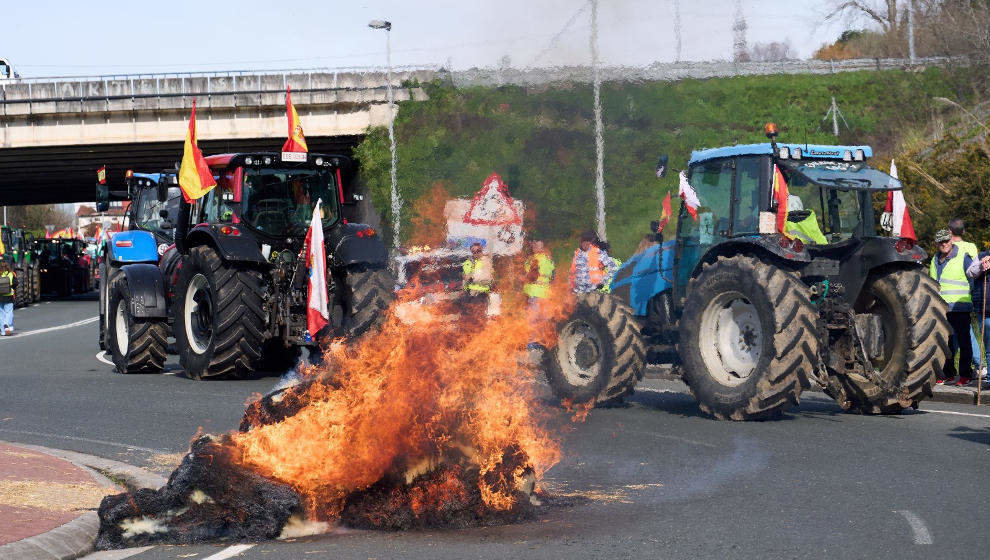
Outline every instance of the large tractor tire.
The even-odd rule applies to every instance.
[[[106,346],[117,371],[124,374],[137,373],[159,373],[163,370],[166,354],[168,329],[166,318],[134,318],[130,312],[130,294],[126,276],[119,273],[109,287]]]
[[[920,269],[894,270],[870,278],[856,305],[856,313],[873,313],[879,315],[883,333],[883,353],[872,363],[883,379],[898,391],[893,395],[885,394],[881,387],[860,375],[839,375],[839,381],[851,406],[850,410],[870,414],[897,414],[907,407],[916,407],[920,401],[932,395],[935,384],[945,363],[953,358],[949,350],[951,330],[946,318],[947,305],[940,296],[938,284]]]
[[[343,300],[344,307],[343,330],[345,335],[352,338],[360,337],[381,324],[388,308],[394,299],[395,281],[387,269],[355,269],[347,271],[345,281],[346,285]]]
[[[108,292],[111,279],[109,275],[112,270],[112,268],[104,264],[99,264],[100,270],[101,282],[98,296],[99,302],[99,346],[101,350],[107,350],[107,331],[108,299]]]
[[[220,376],[246,377],[257,371],[264,337],[265,316],[263,301],[266,285],[260,272],[224,262],[212,247],[199,246],[192,249],[182,265],[176,285],[173,313],[176,346],[180,361],[187,377],[197,379]]]
[[[646,352],[639,325],[632,310],[613,296],[596,292],[579,295],[572,314],[559,328],[557,345],[543,354],[543,366],[549,384],[555,396],[575,404],[593,402],[597,406],[617,404],[626,396],[632,393],[645,368]]]
[[[715,263],[705,264],[700,274],[689,283],[686,300],[680,323],[679,353],[682,361],[682,376],[696,398],[702,411],[718,419],[749,420],[771,418],[799,402],[800,394],[810,383],[818,357],[817,314],[808,297],[808,290],[794,274],[752,256],[719,257]]]

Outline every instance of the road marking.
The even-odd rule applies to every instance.
[[[14,339],[18,339],[33,335],[40,334],[81,326],[98,321],[99,317],[97,316],[68,324],[23,332],[15,334],[11,336],[0,337],[0,341],[4,341]]]
[[[256,544],[240,544],[238,545],[233,545],[222,551],[204,558],[202,560],[224,560],[240,554],[254,547]]]
[[[170,451],[164,450],[124,444],[102,440],[66,435],[28,431],[0,428],[0,432],[4,432],[25,435],[65,439],[69,440],[110,446],[159,454],[171,453]]]
[[[123,560],[154,548],[154,546],[145,546],[145,547],[121,549],[119,550],[104,551],[92,553],[84,557],[84,560]]]
[[[923,409],[923,412],[937,413],[955,415],[960,415],[964,416],[977,417],[990,418],[990,415],[985,414],[981,414],[960,412],[941,410],[929,409]]]
[[[920,545],[929,545],[933,543],[931,534],[923,521],[918,515],[911,511],[907,510],[894,510],[894,512],[903,516],[909,524],[914,534],[914,543]]]

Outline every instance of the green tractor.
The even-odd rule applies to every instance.
[[[13,228],[3,225],[0,229],[0,238],[6,250],[2,258],[7,259],[18,279],[20,286],[15,292],[15,307],[22,307],[40,300],[40,270],[38,262],[30,248],[33,242],[33,236],[23,228]]]
[[[950,329],[937,283],[927,275],[925,252],[911,239],[878,235],[872,197],[903,188],[898,180],[868,165],[871,147],[776,144],[776,127],[767,126],[768,143],[694,151],[682,180],[693,205],[682,204],[674,240],[662,242],[656,221],[652,224],[657,243],[629,259],[613,277],[610,296],[590,294],[579,300],[573,316],[561,325],[559,344],[543,356],[549,382],[559,398],[609,404],[632,392],[650,355],[653,361],[671,363],[698,400],[702,411],[718,419],[746,420],[772,417],[798,402],[802,391],[814,385],[833,398],[844,410],[878,414],[897,413],[931,395],[937,378],[949,358]],[[786,191],[787,199],[784,234],[778,230],[778,205]],[[774,191],[774,177],[779,174],[788,188]],[[666,173],[666,157],[662,157],[658,177]]]

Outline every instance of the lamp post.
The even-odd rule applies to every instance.
[[[373,29],[384,29],[386,34],[387,80],[387,91],[389,111],[388,130],[390,144],[391,160],[390,174],[391,178],[391,185],[390,196],[393,221],[393,248],[397,249],[400,244],[401,212],[402,202],[397,186],[397,161],[396,144],[394,130],[394,97],[392,85],[392,73],[390,43],[390,33],[392,25],[389,21],[379,20],[373,20],[367,25]]]
[[[593,86],[593,102],[596,149],[596,178],[595,185],[597,206],[596,211],[596,221],[598,238],[603,241],[607,240],[606,234],[605,195],[604,190],[603,161],[604,145],[602,115],[600,96],[601,80],[599,63],[598,36],[598,0],[591,0],[591,27],[590,46],[592,62]]]

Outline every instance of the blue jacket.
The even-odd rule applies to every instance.
[[[985,302],[984,282],[987,276],[987,272],[982,270],[980,263],[984,257],[990,256],[990,250],[979,253],[978,258],[966,267],[967,275],[971,280],[974,311],[979,314],[985,312],[987,316],[990,316],[990,302]]]

